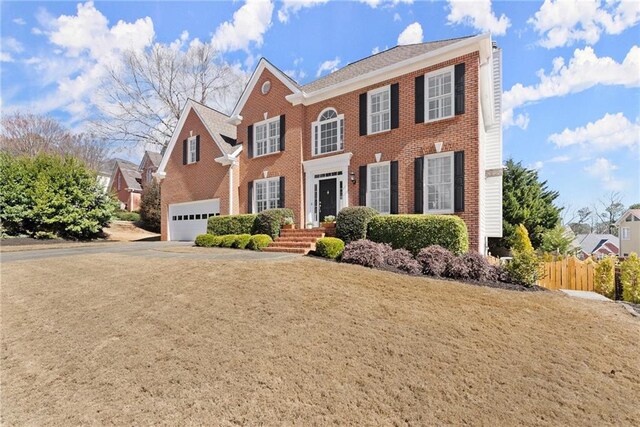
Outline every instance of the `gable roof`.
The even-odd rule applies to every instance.
[[[620,226],[630,214],[640,219],[640,209],[629,209],[624,213],[623,213],[619,219],[615,224],[616,226]]]
[[[224,156],[235,156],[242,150],[242,146],[235,146],[234,142],[237,137],[236,127],[229,123],[229,116],[212,108],[191,99],[188,99],[184,107],[166,150],[164,152],[157,173],[161,175],[165,173],[164,171],[169,158],[175,146],[178,137],[191,110],[195,112],[218,147]]]
[[[574,240],[573,244],[577,247],[581,247],[582,251],[588,254],[592,254],[593,253],[608,243],[610,243],[619,248],[619,238],[611,234],[601,234],[591,233],[589,234],[578,234]]]
[[[141,191],[142,189],[141,184],[140,186],[141,175],[138,169],[138,165],[129,161],[122,159],[115,159],[114,164],[114,171],[112,180],[119,168],[123,177],[125,181],[126,187],[135,191]]]
[[[323,89],[348,80],[355,78],[372,71],[433,51],[469,38],[474,36],[466,36],[458,38],[407,45],[396,46],[392,48],[351,63],[340,69],[307,84],[302,86],[302,90],[308,93]]]
[[[147,150],[140,164],[141,169],[144,164],[146,159],[148,158],[150,162],[153,166],[157,168],[159,165],[162,159],[162,154],[157,152],[149,151]]]

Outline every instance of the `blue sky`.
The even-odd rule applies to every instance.
[[[225,61],[236,65],[237,73],[250,73],[261,55],[303,84],[363,57],[398,44],[444,39],[490,31],[503,52],[504,155],[538,170],[550,187],[561,192],[561,204],[577,209],[612,191],[621,191],[627,204],[640,202],[640,1],[529,2],[372,0],[352,1],[302,0],[278,2],[251,0],[229,2],[15,2],[1,1],[1,105],[4,112],[22,109],[54,116],[75,129],[82,129],[93,113],[93,92],[106,64],[116,62],[122,49],[145,49],[151,41],[186,47],[196,39],[213,44],[221,51]]]

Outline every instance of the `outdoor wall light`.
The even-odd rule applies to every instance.
[[[349,177],[352,184],[356,184],[356,176],[355,172],[351,171],[349,174]]]

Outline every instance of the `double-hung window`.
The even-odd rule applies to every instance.
[[[372,134],[385,131],[390,130],[391,124],[390,90],[390,85],[385,87],[373,90],[368,92],[368,134]]]
[[[630,228],[628,227],[622,227],[621,230],[621,239],[624,240],[630,240]]]
[[[425,212],[432,213],[454,213],[454,152],[444,153],[425,156],[425,179],[426,205]]]
[[[454,116],[454,67],[447,67],[447,68],[439,70],[426,74],[425,83],[426,87],[427,101],[425,104],[427,121],[432,121]]]
[[[254,152],[256,156],[260,156],[277,152],[280,150],[280,116],[261,122],[254,125],[255,130],[254,145]]]
[[[390,165],[389,161],[384,163],[368,164],[368,177],[367,182],[368,184],[367,205],[383,214],[390,214]]]
[[[197,139],[194,135],[194,137],[190,137],[188,140],[188,164],[195,163],[197,160]]]
[[[254,185],[255,213],[258,213],[264,210],[269,209],[278,208],[279,204],[280,186],[280,177],[272,178],[260,180],[255,180]]]
[[[338,115],[334,109],[327,109],[320,114],[317,121],[312,124],[313,150],[313,155],[319,155],[343,150],[344,144],[344,115]]]

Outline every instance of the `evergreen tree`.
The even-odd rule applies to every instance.
[[[151,183],[144,188],[141,198],[141,202],[139,211],[141,220],[145,229],[159,233],[161,224],[161,209],[160,186],[154,179]]]
[[[550,191],[547,187],[547,182],[539,180],[537,171],[528,169],[522,166],[521,162],[515,162],[510,158],[506,164],[503,176],[503,237],[500,247],[511,247],[514,239],[515,229],[519,224],[523,224],[529,232],[529,237],[534,248],[538,248],[541,244],[544,233],[555,228],[560,222],[560,209],[553,204],[559,195],[557,191]]]

